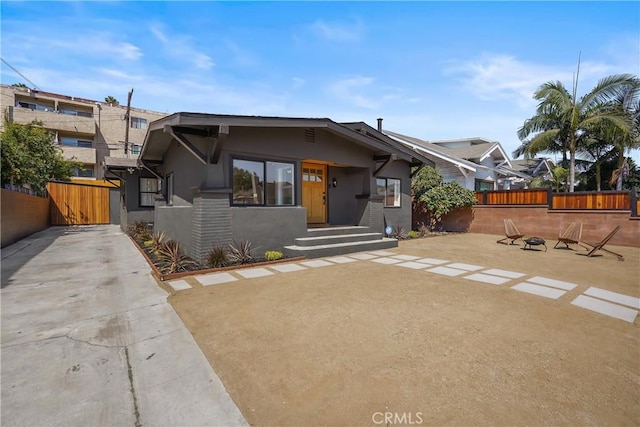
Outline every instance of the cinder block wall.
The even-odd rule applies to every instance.
[[[1,189],[0,197],[1,213],[1,247],[4,247],[32,234],[47,228],[50,223],[50,199],[30,195],[3,189]]]
[[[573,211],[549,211],[546,206],[473,206],[472,211],[473,217],[468,232],[481,233],[504,235],[504,218],[512,219],[520,231],[527,236],[537,236],[553,241],[572,222],[583,222],[582,238],[587,242],[597,242],[604,238],[617,224],[622,227],[609,243],[613,245],[640,247],[640,218],[630,218],[630,211],[587,211],[583,210]]]

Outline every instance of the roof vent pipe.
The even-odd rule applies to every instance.
[[[377,126],[377,130],[382,133],[382,126],[383,118],[378,118],[377,121],[378,125]]]

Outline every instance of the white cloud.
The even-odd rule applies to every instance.
[[[371,77],[355,76],[342,79],[335,82],[328,87],[328,92],[340,100],[355,106],[367,109],[374,109],[378,107],[380,103],[380,100],[375,98],[369,97],[363,94],[371,85],[375,80]]]
[[[203,70],[210,70],[215,64],[213,60],[210,56],[193,46],[194,43],[190,37],[177,35],[168,35],[163,30],[162,25],[157,23],[150,26],[150,31],[154,36],[163,46],[165,53],[182,61],[187,61],[197,68]]]
[[[536,102],[533,98],[533,94],[540,85],[548,81],[560,81],[567,89],[571,90],[573,86],[573,81],[577,68],[577,56],[574,64],[569,62],[561,65],[548,65],[522,61],[513,56],[500,54],[494,55],[484,54],[478,58],[465,61],[456,61],[444,69],[444,75],[459,75],[462,88],[483,101],[506,101],[511,102],[523,110],[535,108]],[[592,61],[582,60],[580,66],[580,72],[578,84],[578,97],[593,88],[599,79],[616,71],[615,65]]]
[[[355,42],[360,40],[363,38],[365,30],[364,26],[359,19],[349,23],[327,22],[323,20],[316,20],[310,27],[315,34],[327,40],[339,42]]]
[[[55,38],[36,29],[32,28],[27,34],[18,33],[6,34],[3,43],[3,50],[13,56],[12,51],[16,49],[16,54],[20,54],[19,50],[30,51],[37,51],[39,59],[67,57],[71,54],[81,55],[85,57],[99,57],[103,60],[111,60],[118,61],[123,59],[127,61],[136,61],[143,56],[141,49],[134,44],[124,41],[120,41],[118,35],[102,31],[101,32],[76,30],[67,35],[62,28]]]
[[[231,62],[236,65],[242,67],[250,67],[256,65],[258,61],[254,54],[247,49],[243,48],[233,41],[228,39],[224,39],[224,44],[231,54]]]

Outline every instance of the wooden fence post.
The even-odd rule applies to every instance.
[[[481,204],[486,205],[487,205],[488,197],[488,190],[483,190],[483,203]]]
[[[635,188],[631,190],[630,195],[630,203],[631,215],[632,217],[636,217],[638,216],[637,205],[637,194]]]
[[[548,208],[549,210],[553,210],[553,191],[551,187],[550,186],[547,190],[548,192],[547,199],[548,204]]]

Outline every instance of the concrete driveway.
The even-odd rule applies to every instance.
[[[1,329],[1,425],[6,426],[41,425],[88,426],[215,425],[247,425],[244,419],[190,334],[166,299],[168,295],[157,286],[144,259],[117,226],[84,226],[80,227],[52,227],[2,250]]]

